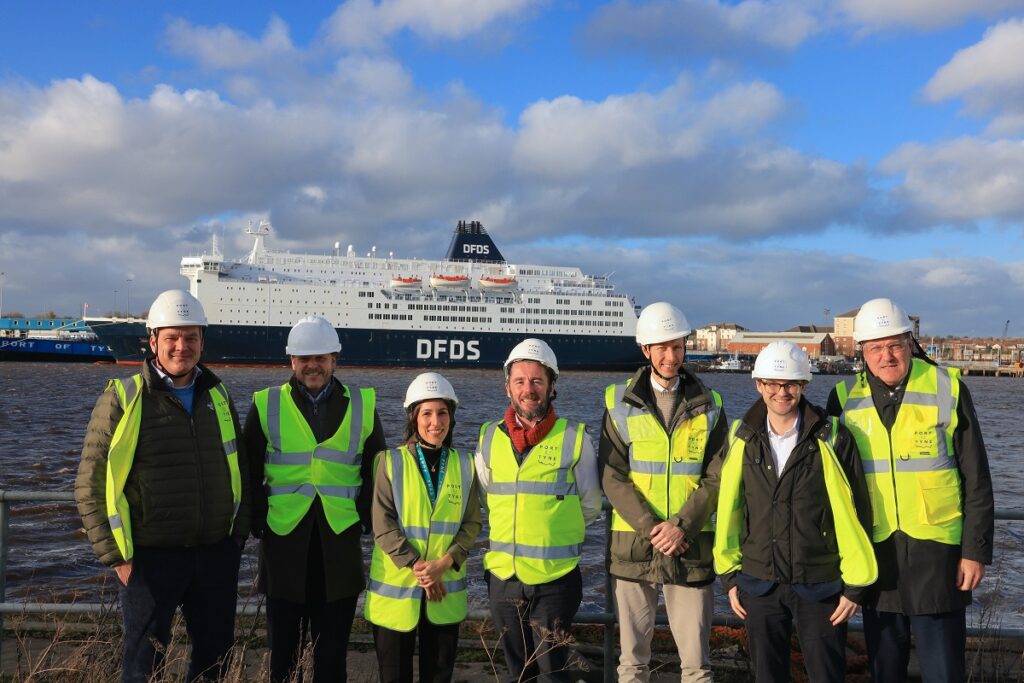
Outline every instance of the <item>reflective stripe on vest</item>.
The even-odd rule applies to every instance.
[[[141,392],[143,378],[141,374],[136,374],[126,383],[119,379],[108,381],[107,389],[113,389],[123,412],[122,416],[114,430],[107,456],[105,499],[107,516],[114,539],[125,561],[132,560],[134,553],[131,530],[131,515],[124,488],[132,466],[141,428],[142,415]],[[233,510],[231,530],[240,505],[241,497],[241,475],[238,464],[237,435],[230,407],[230,401],[226,388],[221,382],[210,388],[211,401],[216,414],[224,452],[229,471]]]
[[[526,454],[521,465],[517,462],[510,437],[498,427],[501,423],[486,423],[481,427],[479,450],[483,461],[490,470],[490,482],[486,492],[490,529],[489,549],[484,558],[484,567],[503,581],[514,575],[524,584],[533,585],[550,582],[566,574],[578,565],[584,538],[584,521],[574,471],[582,450],[585,429],[582,424],[559,418],[546,436]]]
[[[827,439],[817,438],[818,449],[822,459],[824,483],[832,512],[838,550],[841,579],[848,586],[868,586],[877,580],[878,568],[871,540],[861,525],[854,504],[852,488],[834,450],[839,420],[830,417],[831,429]],[[743,421],[735,420],[730,430],[729,447],[722,470],[716,518],[717,522],[713,550],[715,571],[721,575],[742,569],[742,545],[741,540],[747,509],[742,478],[744,454],[748,443],[736,433]],[[771,514],[766,510],[757,510],[752,514]]]
[[[326,518],[334,533],[340,533],[360,520],[355,504],[362,486],[361,468],[363,447],[373,428],[375,394],[373,388],[357,388],[352,391],[343,384],[340,388],[349,399],[348,407],[335,434],[322,443],[318,442],[292,396],[290,383],[256,392],[253,398],[267,442],[267,450],[264,468],[268,498],[267,526],[277,535],[286,535],[293,530],[309,510],[315,497],[319,496]]]
[[[605,406],[619,436],[628,449],[631,481],[662,521],[678,512],[692,493],[698,488],[702,474],[706,449],[722,409],[722,397],[712,389],[712,401],[706,412],[683,421],[676,425],[670,437],[657,417],[645,409],[626,403],[623,398],[631,380],[625,383],[609,385],[605,393]],[[613,509],[612,514],[612,531],[634,532],[633,528]],[[710,532],[713,528],[710,518],[701,530]]]
[[[448,451],[444,482],[440,482],[436,503],[432,507],[423,477],[415,456],[405,446],[383,453],[385,470],[390,481],[400,528],[405,537],[423,559],[434,560],[442,558],[451,546],[465,516],[474,474],[472,459],[462,456],[454,449]],[[369,622],[392,630],[406,632],[413,630],[419,622],[424,592],[411,568],[399,566],[375,543],[371,562],[370,577],[365,601],[364,616]],[[468,610],[466,568],[464,563],[458,570],[452,568],[443,573],[442,580],[447,593],[441,601],[427,601],[426,614],[429,621],[436,624],[452,624],[464,620]]]
[[[914,538],[959,545],[962,535],[962,506],[959,472],[954,455],[953,437],[958,421],[956,410],[959,398],[959,370],[940,368],[918,359],[913,359],[905,391],[891,431],[886,429],[871,398],[871,390],[865,372],[836,386],[836,393],[843,410],[842,419],[856,440],[868,486],[874,515],[873,540],[877,543],[887,538],[898,528]]]

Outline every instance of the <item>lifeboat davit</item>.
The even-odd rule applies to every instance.
[[[460,275],[431,275],[429,282],[432,288],[450,289],[465,288],[469,287],[469,280],[468,276]]]
[[[517,287],[517,281],[515,277],[501,277],[481,276],[479,280],[480,287],[487,289],[498,290],[513,289]]]
[[[393,277],[390,281],[390,288],[397,290],[407,290],[418,289],[421,287],[422,281],[420,277]]]

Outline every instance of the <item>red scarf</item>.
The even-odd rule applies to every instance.
[[[504,419],[509,435],[517,452],[521,454],[533,447],[547,436],[557,419],[553,405],[549,407],[548,413],[542,420],[532,427],[525,427],[520,424],[513,406],[510,405],[507,410]]]

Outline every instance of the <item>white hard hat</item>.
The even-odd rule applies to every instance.
[[[550,347],[542,340],[534,338],[528,338],[518,344],[513,348],[504,364],[506,378],[509,374],[511,365],[516,361],[527,360],[535,361],[552,370],[556,379],[559,373],[556,356]]]
[[[291,356],[313,356],[340,352],[341,346],[337,332],[331,323],[321,316],[309,316],[298,321],[289,332],[286,349],[286,353]]]
[[[201,302],[188,292],[183,290],[168,290],[161,293],[149,308],[147,323],[147,329],[154,330],[167,327],[209,326]]]
[[[775,341],[768,344],[757,356],[751,376],[757,379],[768,379],[810,381],[812,377],[809,358],[806,352],[794,343],[787,341]]]
[[[902,334],[913,330],[913,326],[906,312],[891,300],[887,298],[877,298],[864,303],[855,317],[853,337],[859,343]]]
[[[640,314],[636,328],[636,342],[643,346],[670,341],[688,336],[692,330],[685,316],[678,308],[666,302],[656,302],[645,307]]]
[[[419,375],[412,381],[407,390],[403,406],[407,410],[417,403],[427,400],[438,399],[451,402],[457,407],[459,402],[454,390],[449,381],[439,373],[427,372]]]

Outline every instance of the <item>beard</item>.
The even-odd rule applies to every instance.
[[[511,402],[517,415],[522,419],[531,422],[539,420],[546,416],[549,410],[550,402],[549,398],[539,399],[538,405],[532,410],[527,410],[522,407],[519,402],[515,401]]]

